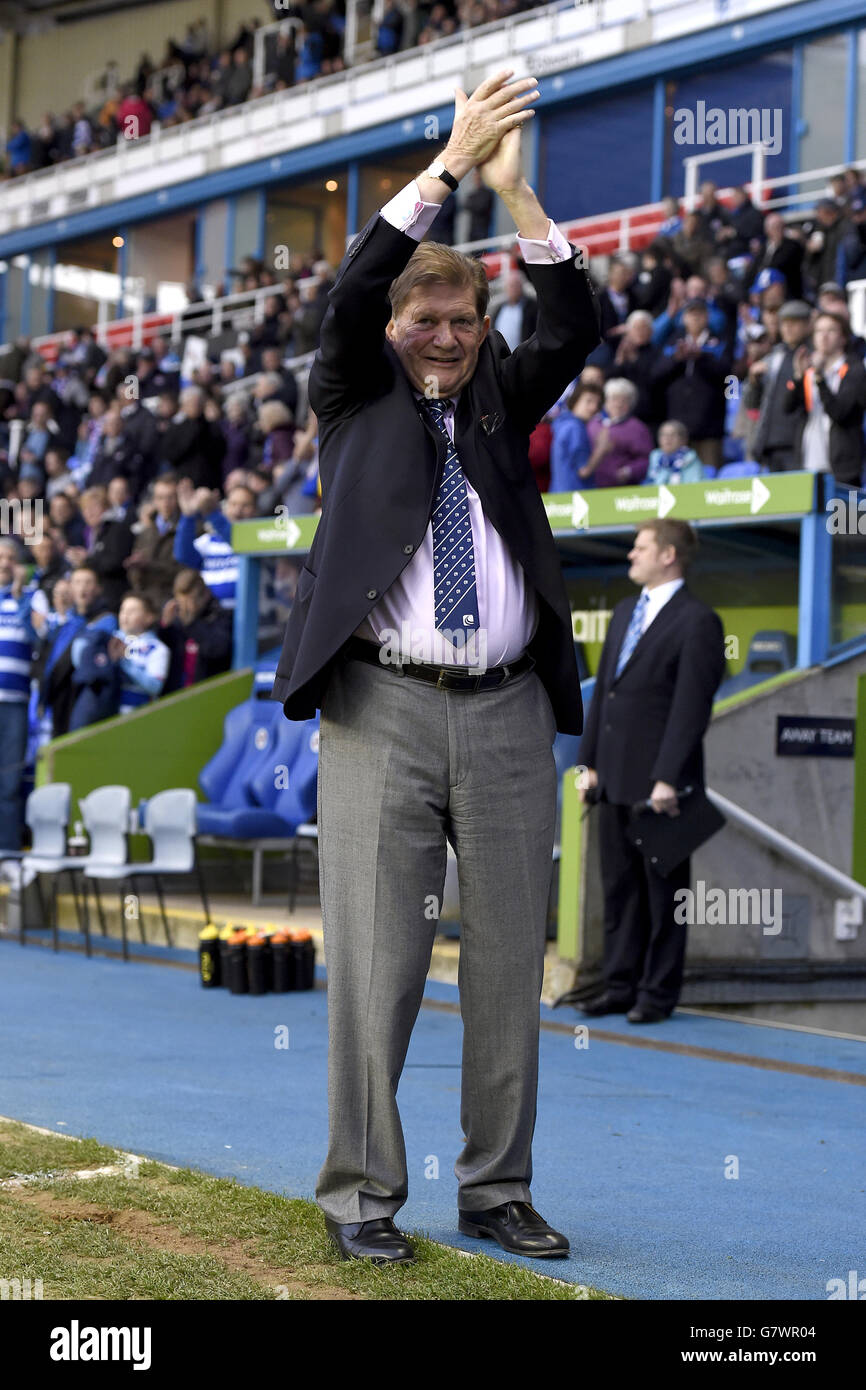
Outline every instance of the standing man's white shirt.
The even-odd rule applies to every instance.
[[[646,593],[648,600],[644,613],[641,634],[645,633],[658,614],[665,605],[684,584],[684,578],[678,578],[649,589],[645,586],[641,591],[642,595]]]
[[[466,478],[466,489],[472,529],[480,633],[485,634],[486,642],[468,648],[484,658],[483,665],[490,667],[514,662],[523,654],[537,627],[539,613],[536,595],[502,538],[484,514],[478,494]],[[435,627],[432,522],[428,522],[424,538],[414,557],[356,630],[354,635],[377,643],[390,640],[387,634],[411,634],[411,648],[400,642],[402,654],[444,665],[479,665],[479,661],[467,660],[467,652],[456,650]],[[441,205],[424,203],[414,179],[381,209],[381,217],[419,243],[430,227]],[[524,260],[530,264],[556,263],[572,258],[573,250],[551,220],[546,241],[517,237]],[[453,442],[454,410],[448,409],[444,422]]]

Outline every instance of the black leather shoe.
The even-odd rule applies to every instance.
[[[588,1001],[584,1004],[579,1006],[580,1010],[585,1016],[594,1017],[617,1013],[627,1013],[633,1006],[633,999],[620,999],[606,991],[594,999]]]
[[[406,1238],[396,1227],[391,1218],[378,1218],[356,1223],[338,1223],[325,1216],[325,1226],[331,1240],[343,1259],[370,1259],[374,1264],[383,1265],[415,1262],[414,1250]]]
[[[513,1201],[485,1211],[458,1211],[458,1228],[461,1233],[481,1238],[494,1238],[505,1251],[534,1258],[568,1256],[570,1248],[567,1238],[547,1224],[528,1202]]]
[[[663,1021],[670,1017],[670,1011],[661,1009],[646,1005],[637,1005],[628,1011],[626,1016],[628,1021],[633,1024],[652,1023]]]

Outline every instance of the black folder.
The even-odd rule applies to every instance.
[[[626,833],[628,839],[656,872],[665,877],[725,825],[726,819],[701,789],[686,788],[678,792],[679,815],[671,816],[664,812],[655,812],[648,803],[640,803],[632,809]]]

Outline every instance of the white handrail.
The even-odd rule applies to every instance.
[[[828,863],[727,798],[707,787],[707,798],[728,818],[767,847],[851,898],[856,897],[866,901],[866,887],[832,865]]]

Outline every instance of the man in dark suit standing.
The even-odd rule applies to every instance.
[[[347,252],[331,292],[308,392],[319,423],[322,512],[308,560],[301,569],[274,689],[289,719],[305,719],[321,706],[319,769],[320,880],[329,994],[329,1149],[316,1189],[330,1237],[343,1256],[391,1263],[412,1260],[412,1247],[392,1219],[408,1196],[408,1171],[396,1092],[429,967],[450,841],[457,855],[462,923],[459,981],[464,1029],[461,1117],[465,1143],[457,1162],[459,1228],[524,1256],[564,1256],[570,1247],[531,1206],[532,1142],[537,1094],[538,1020],[555,815],[556,778],[551,745],[557,729],[581,731],[582,713],[568,599],[555,546],[528,458],[529,435],[598,343],[597,312],[588,278],[521,174],[520,130],[538,93],[533,78],[510,83],[507,71],[481,83],[470,98],[457,91],[454,126],[444,152],[366,224]],[[489,324],[487,275],[479,262],[438,244],[419,243],[449,192],[475,167],[512,215],[539,305],[538,330],[513,353]]]
[[[656,814],[679,815],[678,790],[704,788],[702,741],[725,665],[723,629],[718,615],[686,588],[685,574],[698,542],[689,524],[673,519],[655,519],[640,526],[629,557],[629,579],[642,586],[637,599],[623,599],[614,610],[600,660],[596,685],[578,755],[583,771],[581,797],[597,800],[604,908],[604,991],[582,1009],[590,1017],[624,1012],[631,1023],[659,1022],[671,1015],[681,988],[687,928],[675,920],[675,893],[690,883],[690,864],[687,858],[665,878],[654,870],[626,836],[632,806],[649,800]]]

